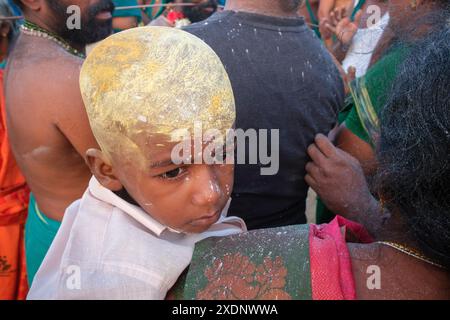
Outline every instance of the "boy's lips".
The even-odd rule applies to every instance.
[[[211,224],[215,223],[218,219],[220,215],[221,212],[219,210],[215,212],[214,213],[203,216],[193,221],[193,224],[196,225],[204,225]]]

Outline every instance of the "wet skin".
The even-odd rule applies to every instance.
[[[233,164],[193,164],[187,163],[177,165],[172,160],[172,150],[177,143],[169,141],[160,137],[147,139],[143,135],[132,140],[138,148],[133,151],[126,151],[126,155],[119,150],[111,151],[109,156],[97,149],[90,149],[87,154],[87,162],[95,176],[103,186],[115,192],[125,189],[141,208],[159,222],[175,230],[190,233],[199,233],[205,231],[218,220],[222,211],[228,202],[233,185]],[[204,143],[200,153],[204,153],[207,149],[208,143]]]

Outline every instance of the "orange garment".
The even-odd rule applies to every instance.
[[[26,274],[24,238],[24,229],[27,212],[29,193],[25,180],[18,167],[11,151],[6,130],[6,118],[3,87],[3,70],[0,70],[0,300],[25,299],[28,291],[28,286]]]

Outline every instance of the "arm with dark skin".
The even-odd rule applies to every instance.
[[[339,128],[336,134],[336,146],[342,150],[346,152],[357,159],[361,165],[364,172],[366,176],[370,176],[375,172],[377,164],[375,154],[372,146],[360,138],[351,131],[346,127],[344,122]]]
[[[79,77],[82,63],[81,59],[78,63],[65,66],[67,74],[72,74],[75,76],[63,81],[61,81],[59,90],[55,90],[56,94],[55,97],[61,109],[55,114],[54,123],[55,125],[84,160],[87,150],[94,147],[99,147],[92,133],[87,115],[79,87]]]
[[[7,73],[8,82],[5,89],[8,95],[7,102],[8,123],[11,145],[18,163],[39,204],[40,209],[50,218],[57,220],[61,220],[66,207],[81,196],[87,187],[91,174],[84,161],[84,157],[87,150],[98,146],[91,131],[79,88],[79,74],[82,60],[68,55],[59,48],[52,46],[44,46],[41,39],[26,38],[27,41],[41,45],[41,50],[32,63],[22,57],[22,52],[27,52],[28,46],[23,47],[23,42],[18,42],[15,51],[16,56],[10,60],[11,71]]]
[[[327,207],[335,213],[363,224],[375,238],[384,238],[386,234],[391,234],[393,230],[389,230],[387,221],[390,219],[390,215],[373,196],[370,191],[363,170],[359,161],[354,157],[340,148],[335,147],[331,141],[323,135],[319,134],[315,139],[315,143],[309,146],[307,151],[312,160],[306,166],[307,173],[305,180],[320,197]]]
[[[147,15],[144,9],[141,10],[141,15],[142,21],[144,25],[148,25],[151,21],[150,17]],[[145,5],[150,4],[150,1],[146,0],[138,0],[138,5]]]

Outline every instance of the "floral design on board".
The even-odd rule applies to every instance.
[[[262,263],[257,265],[250,260],[248,256],[245,256],[239,253],[227,254],[221,259],[216,259],[211,266],[206,269],[204,274],[208,280],[206,287],[197,294],[197,299],[202,300],[291,300],[291,296],[285,291],[287,269],[284,265],[282,258],[278,256],[273,260],[269,257],[265,257]]]

